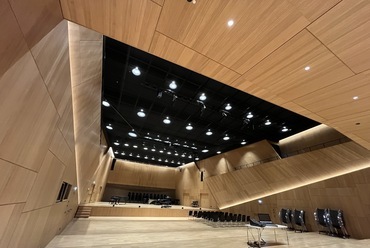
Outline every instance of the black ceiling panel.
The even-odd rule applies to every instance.
[[[110,103],[109,107],[102,106],[102,126],[107,138],[108,145],[112,147],[117,158],[158,165],[177,167],[182,164],[216,155],[218,151],[223,152],[243,146],[241,143],[244,139],[248,144],[266,139],[274,142],[317,125],[318,123],[226,85],[112,39],[104,37],[103,81],[102,99]],[[135,76],[132,71],[136,67],[140,68],[141,76]],[[177,89],[170,89],[169,85],[173,80],[177,83]],[[145,117],[139,117],[137,113],[142,109],[145,113]],[[130,137],[128,133],[134,130],[138,137]],[[199,96],[204,92],[207,100],[200,100]],[[166,124],[162,121],[168,116],[171,124]],[[186,127],[190,122],[193,130],[187,130]],[[205,135],[208,129],[212,130],[212,135]],[[233,107],[229,110],[225,109],[228,103]],[[271,125],[264,125],[267,120],[271,120]],[[283,127],[288,128],[286,132],[281,131]],[[226,134],[230,139],[224,140]],[[254,114],[249,118],[248,113]],[[110,125],[113,129],[105,128]]]

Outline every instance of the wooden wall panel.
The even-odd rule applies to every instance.
[[[175,189],[176,185],[175,168],[156,166],[144,164],[122,160],[117,160],[113,171],[109,170],[108,180],[107,182],[111,184],[116,184],[136,186],[150,187],[154,188]]]
[[[45,157],[44,161],[40,170],[34,183],[28,199],[24,208],[24,211],[29,211],[33,209],[38,209],[44,207],[49,206],[56,202],[60,187],[62,183],[62,178],[65,167],[51,152],[48,152]],[[68,182],[72,184],[76,182]]]
[[[91,216],[119,216],[142,217],[187,217],[188,215],[188,211],[190,210],[177,209],[173,209],[167,208],[163,209],[159,208],[137,208],[115,207],[116,208],[108,207],[93,207],[91,212]]]
[[[370,169],[366,169],[336,177],[316,183],[284,192],[274,195],[262,198],[263,203],[259,205],[256,200],[223,210],[232,212],[243,213],[251,216],[256,217],[257,213],[265,212],[270,213],[274,222],[280,223],[278,213],[281,208],[300,209],[306,211],[306,224],[309,231],[319,231],[315,222],[313,213],[316,208],[324,208],[339,209],[343,210],[345,223],[347,229],[352,238],[368,238],[370,234],[370,230],[364,227],[369,220],[370,212],[369,208],[370,198],[367,193],[370,187],[369,174],[370,176]]]
[[[0,79],[0,87],[7,90],[0,91],[0,99],[2,99],[0,106],[0,112],[3,118],[1,118],[0,141],[0,157],[17,164],[21,164],[31,170],[38,171],[42,163],[45,154],[47,150],[57,123],[58,117],[56,110],[49,96],[41,77],[38,73],[37,67],[30,53],[27,53],[11,68]]]
[[[322,147],[319,145],[326,143],[334,141],[345,138],[345,136],[334,129],[322,124],[310,129],[284,139],[280,140],[278,144],[282,154],[288,154],[306,149],[310,148],[314,149],[316,147]]]
[[[21,29],[29,48],[32,48],[36,44],[57,25],[57,24],[63,20],[63,18],[60,6],[59,1],[55,0],[31,0],[27,1],[17,0],[9,0],[12,8],[16,16]]]
[[[6,226],[5,230],[0,227],[1,232],[0,247],[43,247],[54,235],[44,235],[56,223],[49,220],[49,209],[57,205],[55,201],[60,187],[60,183],[67,174],[71,184],[76,185],[76,171],[74,155],[74,136],[73,132],[66,123],[73,123],[72,115],[68,108],[72,105],[70,80],[67,27],[67,22],[61,22],[55,28],[51,26],[52,20],[44,25],[54,28],[49,34],[43,33],[44,38],[37,36],[46,30],[36,24],[31,29],[37,33],[21,34],[32,42],[37,40],[36,44],[24,53],[22,57],[9,57],[10,60],[16,59],[9,68],[7,64],[1,64],[3,73],[0,78],[1,96],[0,113],[2,117],[0,121],[0,167],[2,179],[0,185],[0,202],[1,214]],[[57,214],[61,220],[57,226],[62,229],[73,217],[62,211]],[[17,40],[11,40],[15,37],[4,35],[1,42],[5,44],[12,42],[22,49]],[[18,15],[22,10],[17,9],[16,15],[11,8],[5,8],[4,17]],[[72,209],[77,209],[77,197],[68,199],[68,204]],[[9,22],[7,27],[20,32],[24,28]],[[30,11],[27,15],[39,15],[39,11]],[[7,45],[6,49],[13,49],[13,54],[18,54],[14,47]],[[64,138],[63,134],[68,134],[70,144]],[[16,5],[19,1],[11,1]],[[26,44],[26,39],[21,42]],[[49,16],[46,12],[44,17]],[[23,25],[21,20],[18,24]]]
[[[368,45],[370,41],[370,35],[368,31],[370,27],[370,18],[369,14],[370,10],[370,3],[365,0],[354,2],[350,0],[344,0],[337,5],[329,12],[324,15],[308,27],[308,30],[319,39],[341,59],[345,63],[354,71],[357,73],[370,69],[370,63],[368,59],[370,55],[370,49]]]
[[[370,152],[353,142],[348,142],[342,144],[310,152],[252,167],[208,178],[205,179],[220,208],[224,208],[239,204],[259,198],[299,187],[337,176],[370,167]]]
[[[78,1],[62,0],[61,3],[64,17],[86,27],[90,28],[100,33],[115,39],[120,40],[127,44],[134,46],[142,50],[148,51],[155,29],[159,16],[161,8],[159,5],[149,0],[139,0],[120,1],[116,0],[104,1],[94,1],[94,2],[87,0]]]
[[[20,58],[28,51],[26,42],[23,38],[23,35],[18,25],[17,21],[9,3],[7,0],[0,0],[0,29],[4,34],[7,38],[1,38],[0,41],[0,77]]]
[[[40,242],[42,238],[44,227],[47,221],[47,218],[49,214],[51,207],[47,207],[28,212],[22,213],[19,221],[15,229],[8,247],[39,247]]]
[[[30,170],[8,162],[1,159],[0,160],[0,205],[6,204],[15,203],[25,202],[31,190],[32,186],[35,181],[37,175],[36,172]]]

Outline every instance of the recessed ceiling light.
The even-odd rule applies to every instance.
[[[182,154],[181,157],[185,157],[185,154]]]
[[[132,156],[132,153],[130,153],[129,156]]]
[[[143,109],[139,109],[141,110],[138,112],[137,111],[137,115],[142,118],[146,116],[146,115]]]
[[[166,162],[168,162],[167,158],[165,161]]]
[[[223,140],[229,140],[231,138],[226,134],[223,138]]]
[[[175,156],[178,156],[179,155],[176,151],[175,154]]]
[[[217,151],[217,154],[220,154],[221,152],[222,151]]]
[[[225,110],[231,110],[232,109],[232,105],[231,107],[230,103],[227,103],[226,107],[225,105]]]
[[[122,152],[121,155],[125,155],[125,152]]]
[[[145,150],[148,150],[148,148],[146,147],[142,148]]]
[[[191,154],[190,156],[189,154],[188,158],[192,158]]]
[[[158,161],[162,161],[161,157],[160,159],[159,157]]]
[[[168,116],[162,121],[166,124],[170,124],[171,122],[171,121]]]
[[[207,149],[203,149],[202,151],[203,153],[207,153],[209,150]]]
[[[132,69],[132,73],[136,76],[140,76],[141,74],[141,72],[139,68],[138,67],[134,67],[136,68]]]
[[[193,128],[190,122],[186,127],[187,130],[192,130]]]
[[[148,156],[143,157],[146,159],[148,159]]]
[[[208,132],[207,130],[206,135],[208,135],[209,136],[213,134],[214,133],[210,130],[212,129],[208,129]]]
[[[116,154],[118,154],[118,151],[113,152]]]
[[[117,145],[118,147],[119,143],[117,140],[115,143],[114,141],[114,145]]]
[[[206,97],[205,93],[203,93],[199,96],[199,100],[204,101],[205,101],[207,97]]]
[[[271,125],[271,121],[270,120],[266,120],[265,125]]]
[[[134,130],[131,131],[127,134],[131,137],[135,137],[133,138],[137,137],[137,135]]]
[[[180,164],[179,160],[177,163],[178,164]]]
[[[103,106],[107,107],[111,106],[110,105],[108,101],[103,100],[102,103]]]
[[[112,124],[110,124],[106,126],[107,129],[112,130],[114,128],[110,125]]]
[[[246,143],[246,141],[244,139],[241,143],[241,145],[245,145]]]
[[[130,145],[127,143],[125,143],[124,146],[128,147]]]
[[[198,156],[197,158],[196,156],[195,160],[199,160]]]
[[[171,155],[171,152],[169,151],[166,153],[169,155]]]
[[[137,157],[140,158],[140,155],[138,153]]]
[[[169,85],[170,89],[171,89],[175,90],[177,87],[177,85],[175,81],[172,81]]]
[[[133,148],[138,148],[138,146],[137,145],[133,145]]]
[[[154,156],[153,158],[152,156],[152,160],[155,160]]]
[[[230,27],[234,25],[234,20],[229,20],[227,23],[228,26]]]
[[[163,150],[158,151],[161,153],[163,153]]]
[[[249,112],[246,117],[249,119],[253,117],[253,114],[250,112]]]
[[[155,152],[157,150],[154,148],[152,148],[151,151]]]
[[[288,128],[284,126],[281,131],[283,132],[287,132],[288,130]]]
[[[354,96],[353,99],[354,100],[358,100],[360,98],[358,96]]]
[[[306,66],[304,69],[305,71],[309,71],[311,69],[310,66]]]

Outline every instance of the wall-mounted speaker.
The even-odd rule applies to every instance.
[[[116,160],[115,157],[112,161],[111,168],[109,169],[114,170],[115,162],[116,164]]]

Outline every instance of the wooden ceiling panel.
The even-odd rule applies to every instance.
[[[364,72],[351,77],[341,81],[335,83],[329,86],[316,91],[294,100],[299,105],[303,106],[313,112],[325,110],[335,107],[339,105],[348,104],[352,104],[354,96],[358,96],[360,100],[367,97],[370,97],[370,70]]]
[[[153,39],[149,52],[164,59],[187,68],[194,71],[206,76],[210,77],[218,81],[226,83],[230,83],[241,75],[231,70],[199,53],[168,37],[156,32]]]
[[[370,1],[366,0],[358,1],[344,0],[308,27],[311,33],[317,37],[346,64],[354,71],[358,73],[362,71],[370,69],[370,45],[369,47],[370,39],[370,17]]]
[[[291,4],[295,6],[308,20],[313,21],[326,12],[341,1],[343,0],[324,0],[326,1],[318,0],[288,0]]]
[[[161,6],[163,6],[165,0],[151,0]]]
[[[351,76],[354,73],[345,65],[313,36],[308,31],[304,30],[286,43],[249,71],[242,76],[249,84],[258,84],[259,87],[265,88],[285,99],[292,100]],[[307,65],[312,68],[308,71],[304,70]]]
[[[244,73],[304,28],[310,23],[295,7],[286,1],[277,1],[273,0],[259,1],[248,1],[238,0],[234,1],[212,0],[206,0],[198,1],[196,5],[190,4],[186,1],[169,0],[165,2],[157,28],[158,31],[171,38],[240,73]],[[234,26],[230,27],[226,23],[231,19],[235,20]]]
[[[133,0],[121,1],[117,0],[101,1],[79,0],[81,1],[67,0],[61,0],[61,4],[64,16],[67,19],[94,30],[112,38],[116,39],[145,51],[148,51],[150,44],[152,40],[157,22],[160,14],[161,8],[158,4],[148,0]]]

